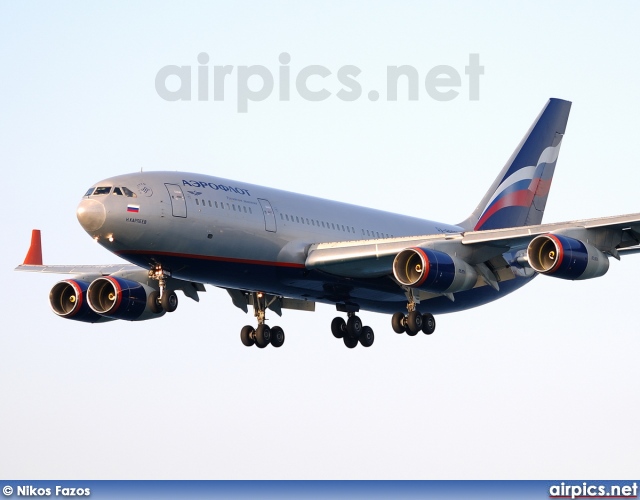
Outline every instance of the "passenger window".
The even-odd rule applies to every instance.
[[[298,216],[296,216],[296,222],[300,223],[298,222],[300,222]]]
[[[96,195],[105,195],[110,193],[111,189],[111,187],[97,187],[94,192],[93,194]]]
[[[209,207],[212,207],[211,200],[208,200]]]
[[[233,211],[236,211],[236,207],[234,203],[232,206],[233,207]]]
[[[243,209],[244,213],[247,213],[247,210],[246,206],[243,206]]]
[[[119,187],[115,187],[112,194],[121,196],[123,195],[121,189]]]
[[[196,205],[199,205],[199,201],[196,197],[195,202],[196,200]]]
[[[125,196],[135,198],[138,196],[132,191],[126,187],[125,188],[123,185],[122,190]]]

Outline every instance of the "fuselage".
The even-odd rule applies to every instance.
[[[264,292],[294,298],[330,303],[355,303],[364,309],[382,312],[395,312],[406,299],[403,290],[389,277],[362,280],[342,278],[305,268],[306,253],[310,245],[325,242],[390,238],[406,236],[463,232],[461,227],[216,177],[180,172],[141,172],[113,177],[96,183],[81,200],[77,214],[81,224],[89,234],[108,250],[145,269],[159,263],[176,278],[206,283],[226,288]],[[501,285],[500,292],[485,286],[455,294],[455,302],[445,297],[435,297],[421,304],[420,309],[434,313],[451,312],[476,306],[496,299],[528,282],[528,276],[517,276]],[[505,255],[505,261],[515,263],[513,255]]]

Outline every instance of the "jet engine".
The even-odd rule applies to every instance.
[[[416,247],[412,247],[401,251],[395,258],[393,264],[393,273],[395,277],[401,284],[418,289],[436,293],[450,293],[462,291],[473,288],[477,281],[477,273],[474,268],[462,260],[440,251]]]
[[[608,271],[609,265],[608,257],[595,247],[576,239],[561,235],[547,234],[535,237],[529,244],[527,251],[529,265],[537,272],[562,279],[577,280],[589,279],[602,276]]]
[[[113,319],[102,316],[91,309],[86,298],[86,292],[90,283],[80,280],[69,279],[60,281],[53,286],[49,295],[49,299],[51,307],[55,314],[63,318],[92,323],[108,321]]]
[[[163,315],[165,311],[153,312],[158,310],[152,302],[156,300],[157,292],[150,287],[141,283],[114,276],[104,276],[94,280],[89,286],[86,293],[89,306],[95,313],[115,319],[120,319],[132,321],[137,321],[155,318]]]

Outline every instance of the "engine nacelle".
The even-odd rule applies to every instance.
[[[477,273],[474,268],[462,260],[440,251],[415,247],[402,250],[395,258],[393,264],[393,272],[395,277],[401,284],[418,289],[436,293],[450,293],[462,291],[473,288],[477,281]]]
[[[87,292],[87,300],[90,307],[94,312],[111,318],[133,321],[137,321],[161,317],[165,312],[154,313],[148,304],[148,298],[153,289],[139,282],[113,276],[105,276],[95,279],[89,286]]]
[[[86,292],[90,283],[80,280],[69,279],[60,281],[53,286],[50,292],[49,297],[50,304],[52,309],[55,314],[66,319],[71,319],[79,321],[92,323],[110,321],[113,319],[102,316],[91,309],[86,298]]]
[[[561,235],[547,234],[535,237],[529,244],[527,251],[529,265],[537,272],[562,279],[577,280],[588,279],[602,276],[608,271],[609,265],[608,257],[595,247],[576,239]]]

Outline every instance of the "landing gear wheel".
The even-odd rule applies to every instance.
[[[159,297],[159,291],[152,291],[149,295],[147,299],[147,305],[152,312],[156,314],[160,314],[164,310],[160,302]]]
[[[265,323],[258,326],[255,332],[255,341],[256,345],[260,348],[264,348],[270,343],[271,337],[271,332],[269,327]]]
[[[255,343],[254,337],[255,331],[253,327],[249,325],[242,327],[240,337],[241,335],[241,340],[244,345],[248,347],[253,346]]]
[[[285,336],[284,332],[282,328],[278,326],[274,326],[274,327],[270,329],[271,340],[270,341],[272,346],[278,348],[282,346],[285,340]]]
[[[175,311],[178,305],[178,297],[174,291],[165,290],[162,296],[161,301],[162,306],[167,312],[171,312]]]
[[[436,327],[436,323],[435,319],[432,314],[428,313],[422,316],[422,330],[425,335],[430,335],[434,332]]]
[[[405,333],[406,330],[405,325],[405,316],[402,312],[398,312],[393,315],[391,321],[393,330],[399,334]]]
[[[374,333],[371,327],[367,326],[363,326],[359,341],[363,347],[369,347],[373,344],[374,340]]]
[[[422,316],[419,312],[414,310],[408,313],[406,322],[407,326],[407,334],[411,336],[415,336],[422,328]]]
[[[331,323],[331,329],[332,333],[335,338],[343,338],[347,331],[347,327],[346,323],[342,317],[335,317]]]
[[[359,338],[363,328],[361,319],[358,316],[354,315],[348,318],[347,325],[347,332],[349,337],[355,338],[357,343],[358,338]]]
[[[343,341],[346,347],[352,349],[356,347],[358,343],[358,338],[356,337],[351,337],[350,335],[346,335],[343,337]]]

